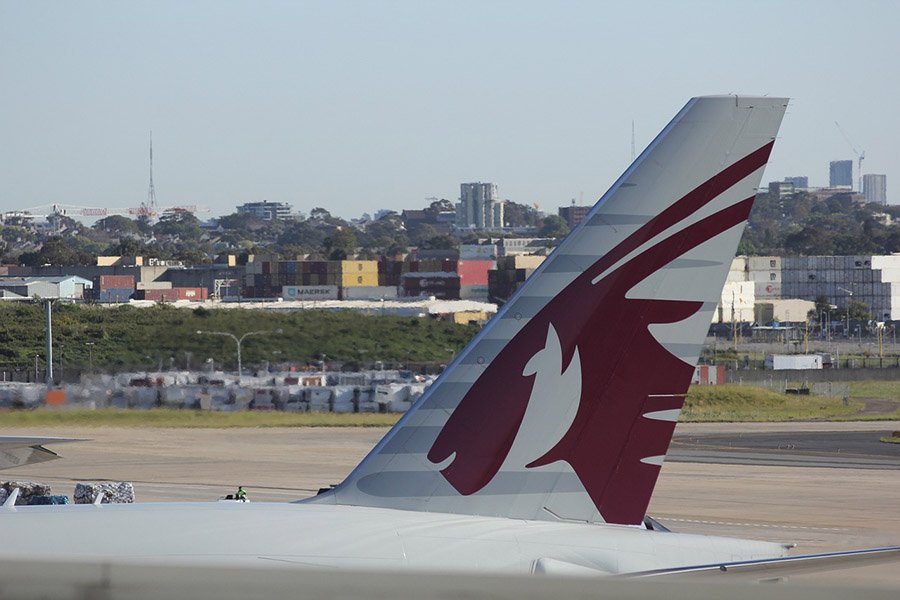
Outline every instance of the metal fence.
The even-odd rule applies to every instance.
[[[774,376],[770,380],[742,381],[736,382],[742,385],[749,385],[766,388],[782,394],[791,393],[839,398],[847,400],[850,394],[849,384],[837,382],[816,382],[792,380]]]

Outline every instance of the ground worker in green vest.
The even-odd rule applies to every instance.
[[[241,501],[246,501],[247,499],[247,495],[245,491],[242,486],[239,486],[236,494],[235,495],[235,499]]]

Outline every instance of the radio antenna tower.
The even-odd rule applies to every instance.
[[[153,161],[152,138],[152,129],[150,133],[149,158],[150,172],[147,200],[144,206],[144,214],[150,218],[154,218],[157,214],[158,209],[153,178]]]

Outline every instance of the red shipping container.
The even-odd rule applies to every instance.
[[[102,275],[93,278],[94,287],[99,290],[116,289],[135,289],[135,278],[131,275]]]
[[[488,285],[488,271],[495,268],[495,261],[487,260],[459,260],[457,271],[462,285]]]
[[[174,293],[175,292],[177,300],[201,301],[206,300],[208,296],[208,289],[200,287],[181,287],[179,288],[171,288]]]
[[[135,293],[135,298],[141,300],[146,300],[159,302],[166,301],[172,302],[178,299],[177,294],[174,289],[153,289],[149,290],[137,290]]]

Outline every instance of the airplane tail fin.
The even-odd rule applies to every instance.
[[[339,487],[309,501],[512,518],[641,524],[710,323],[787,104],[784,98],[722,96],[692,98],[575,228],[417,402]]]

